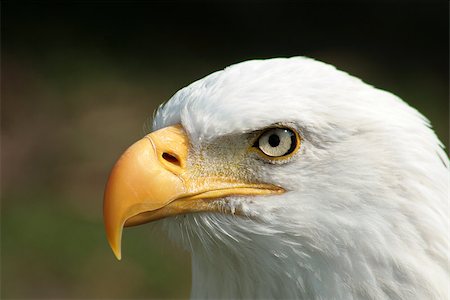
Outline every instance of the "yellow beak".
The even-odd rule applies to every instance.
[[[187,163],[189,141],[185,132],[179,124],[161,129],[146,136],[128,148],[116,163],[111,172],[105,189],[103,213],[107,237],[110,245],[117,259],[121,260],[121,239],[123,227],[137,225],[174,215],[193,212],[216,211],[220,210],[217,205],[213,205],[211,199],[221,198],[233,195],[265,195],[284,192],[281,188],[267,184],[243,182],[232,178],[222,177],[194,176],[192,170],[188,170]]]

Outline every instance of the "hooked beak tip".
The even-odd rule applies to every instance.
[[[119,260],[120,262],[121,258],[121,247],[120,242],[118,243],[114,243],[110,242],[110,246],[114,254],[118,261]]]
[[[111,224],[117,226],[109,226],[107,225],[112,225],[107,222],[106,221],[107,227],[106,225],[107,238],[109,245],[113,252],[116,258],[120,261],[121,259],[121,242],[123,226],[118,226],[118,224]]]
[[[121,261],[122,256],[121,258],[121,253],[120,249],[116,250],[113,250],[113,251],[115,255],[117,260]]]

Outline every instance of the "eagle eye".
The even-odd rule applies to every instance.
[[[294,131],[288,128],[269,128],[262,133],[257,140],[254,145],[262,154],[271,159],[284,158],[290,157],[299,147],[299,139],[298,134]]]

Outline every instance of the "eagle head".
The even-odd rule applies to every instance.
[[[192,297],[223,298],[368,299],[445,299],[450,284],[448,258],[449,251],[448,159],[428,122],[422,115],[391,93],[377,89],[327,64],[303,57],[245,61],[214,73],[178,91],[169,101],[158,108],[154,118],[153,131],[128,149],[113,167],[105,192],[104,215],[108,241],[119,260],[122,228],[158,220],[154,225],[163,227],[170,237],[192,253]]]

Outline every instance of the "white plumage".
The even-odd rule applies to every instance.
[[[182,89],[157,111],[153,124],[154,130],[181,123],[190,138],[188,163],[197,165],[209,175],[213,173],[232,173],[244,167],[247,178],[282,186],[287,192],[282,195],[250,197],[232,197],[216,200],[226,211],[238,210],[245,216],[211,213],[200,213],[176,216],[159,221],[172,238],[192,253],[192,298],[386,299],[448,299],[450,286],[449,263],[449,180],[448,159],[439,141],[424,117],[393,94],[375,88],[331,66],[308,58],[297,58],[247,61],[212,74]],[[301,149],[287,162],[268,163],[254,155],[242,155],[251,133],[274,124],[286,125],[300,132]]]

